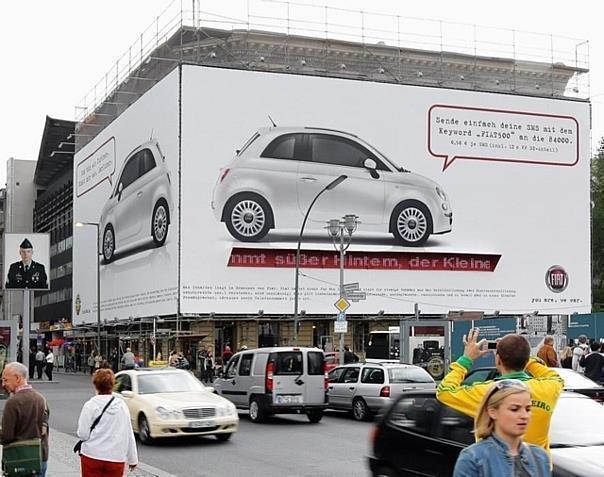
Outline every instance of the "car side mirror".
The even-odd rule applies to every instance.
[[[366,158],[363,163],[364,168],[365,168],[369,171],[371,176],[375,179],[379,178],[379,174],[377,171],[377,164],[374,160],[370,158]]]
[[[134,396],[134,392],[130,390],[124,390],[123,392],[122,390],[120,394],[125,398],[131,398]]]

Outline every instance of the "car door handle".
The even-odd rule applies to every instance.
[[[143,193],[144,192],[140,191],[137,193],[137,197],[142,197]]]
[[[235,385],[236,383],[235,379],[234,381],[233,379],[231,382],[232,385]]]
[[[300,180],[307,182],[313,182],[317,180],[317,178],[313,177],[301,177]]]
[[[350,388],[348,389],[353,391],[355,388],[353,387],[348,387]]]
[[[328,388],[329,390],[333,390],[333,386],[329,386]]]

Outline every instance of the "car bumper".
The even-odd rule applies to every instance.
[[[368,407],[372,412],[376,413],[380,411],[383,407],[392,402],[389,397],[364,397],[366,403]]]
[[[164,437],[181,436],[187,435],[192,436],[211,435],[236,432],[238,428],[239,418],[230,416],[228,417],[219,417],[211,419],[195,420],[187,420],[183,419],[175,420],[158,420],[149,423],[151,436],[154,438]]]

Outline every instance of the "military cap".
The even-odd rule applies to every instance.
[[[33,247],[32,243],[26,238],[21,242],[20,247],[20,248],[25,249],[32,249]]]

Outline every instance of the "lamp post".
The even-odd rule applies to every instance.
[[[355,214],[348,214],[340,219],[330,219],[327,226],[328,234],[332,239],[334,246],[340,252],[340,278],[339,282],[340,294],[340,298],[346,298],[344,288],[344,269],[345,253],[351,243],[352,234],[357,230],[358,218]],[[339,333],[339,356],[340,364],[344,365],[344,333]],[[337,243],[339,238],[339,244]]]
[[[96,261],[97,283],[97,351],[100,356],[101,350],[101,300],[100,277],[100,224],[91,222],[76,222],[76,227],[92,226],[96,227]]]
[[[314,197],[307,210],[303,220],[298,238],[295,262],[295,274],[294,297],[294,344],[297,344],[298,339],[299,303],[299,279],[300,257],[300,251],[302,238],[305,226],[309,215],[312,208],[320,196],[325,192],[333,189],[347,179],[347,175],[340,175],[326,186]]]

